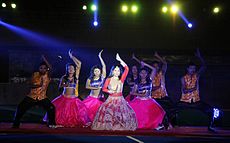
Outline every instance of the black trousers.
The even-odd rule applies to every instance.
[[[158,104],[160,104],[163,109],[164,109],[166,113],[167,119],[166,118],[165,116],[164,121],[165,122],[167,122],[168,119],[168,123],[169,121],[173,126],[176,125],[176,120],[177,110],[176,106],[172,100],[167,96],[166,96],[162,98],[157,99],[159,98],[154,99],[156,100]]]
[[[55,120],[55,107],[48,98],[47,98],[40,100],[35,100],[27,96],[19,103],[19,105],[17,107],[13,123],[13,126],[17,126],[16,127],[20,125],[20,121],[23,116],[27,110],[28,110],[32,107],[38,105],[38,106],[42,106],[47,112],[47,113],[49,120],[48,124],[51,125],[56,125]]]
[[[210,105],[206,103],[201,101],[195,102],[193,102],[189,103],[180,101],[177,105],[177,109],[178,111],[186,109],[196,109],[201,111],[207,115],[209,120],[209,122],[208,126],[212,126],[214,121],[213,120],[213,109]]]

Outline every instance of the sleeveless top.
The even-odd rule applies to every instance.
[[[152,82],[152,86],[155,87],[159,87],[158,89],[154,90],[152,90],[152,98],[158,98],[158,99],[162,98],[166,96],[168,96],[165,86],[165,79],[164,75],[162,71],[160,71],[160,73],[159,71],[153,79]]]
[[[193,91],[188,93],[183,93],[183,92],[182,90],[182,95],[180,101],[187,102],[191,103],[192,101],[195,102],[200,101],[199,93],[199,89],[198,82],[199,78],[198,78],[197,74],[192,75],[186,74],[183,78],[183,79],[185,83],[185,88],[187,89],[191,89],[197,86],[196,90]]]

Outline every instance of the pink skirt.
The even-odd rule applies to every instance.
[[[138,122],[138,128],[141,129],[154,129],[158,127],[162,122],[165,114],[165,112],[161,106],[153,99],[149,98],[143,99],[137,98],[130,102],[130,106],[132,107],[136,114]]]
[[[91,122],[90,118],[89,117],[87,108],[81,100],[76,97],[77,98],[70,98],[63,96],[65,95],[60,95],[52,101],[55,107],[55,117],[56,123],[57,125],[61,125],[65,127],[81,127],[88,126]]]
[[[87,97],[87,98],[83,100],[83,102],[88,109],[89,116],[91,120],[92,121],[93,121],[96,114],[99,108],[103,102],[98,99],[98,98],[90,96]]]

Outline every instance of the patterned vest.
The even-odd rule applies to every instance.
[[[152,83],[153,89],[155,88],[153,87],[159,87],[159,88],[155,90],[153,90],[152,89],[152,98],[162,98],[166,96],[168,96],[165,86],[165,79],[162,71],[161,71],[157,73],[156,74],[156,75],[152,81]]]
[[[32,88],[30,92],[27,96],[28,96],[34,99],[35,100],[41,100],[47,98],[46,93],[48,86],[50,82],[50,79],[48,75],[48,71],[45,75],[41,75],[39,72],[35,72],[34,74],[33,72],[32,79],[32,84],[35,85],[40,85],[42,82],[42,86],[37,88]]]
[[[197,86],[196,90],[193,91],[188,93],[183,93],[183,92],[182,90],[182,95],[180,101],[187,102],[191,103],[192,101],[195,102],[200,101],[199,92],[199,88],[198,83],[199,79],[197,75],[198,74],[190,75],[186,74],[183,78],[185,83],[185,89],[191,89]]]

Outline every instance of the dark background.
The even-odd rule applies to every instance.
[[[228,0],[180,0],[182,11],[186,18],[193,23],[193,29],[188,29],[184,21],[177,15],[174,20],[172,14],[162,14],[161,7],[167,1],[159,0],[147,0],[133,1],[139,3],[140,10],[137,15],[127,14],[125,15],[120,12],[120,6],[123,1],[117,0],[99,0],[99,8],[98,15],[99,27],[92,27],[93,17],[92,11],[82,11],[82,5],[91,3],[91,1],[75,0],[67,0],[63,1],[51,0],[16,0],[17,8],[13,10],[9,8],[0,8],[0,19],[5,22],[52,38],[59,42],[64,44],[59,46],[52,44],[47,44],[26,39],[5,27],[0,24],[0,54],[1,76],[0,80],[1,84],[1,104],[16,104],[25,96],[26,91],[20,82],[14,83],[13,78],[29,78],[32,72],[37,69],[37,65],[41,60],[41,53],[46,56],[54,68],[53,77],[58,78],[65,73],[65,64],[70,61],[67,53],[69,49],[73,49],[74,55],[80,59],[83,63],[80,77],[81,83],[79,91],[83,98],[89,92],[83,88],[90,69],[95,64],[99,64],[98,53],[101,49],[104,49],[103,56],[107,66],[107,73],[109,73],[110,68],[115,62],[115,54],[118,52],[125,61],[130,65],[135,63],[131,58],[132,53],[135,53],[137,57],[150,63],[153,59],[154,51],[158,51],[160,55],[165,56],[168,62],[168,70],[166,76],[166,84],[169,95],[176,101],[180,98],[180,77],[184,75],[186,63],[190,60],[194,60],[199,66],[199,61],[194,57],[194,53],[198,47],[206,61],[208,67],[200,81],[201,98],[210,104],[221,108],[227,111],[230,109],[229,99],[230,64],[229,51],[229,33],[230,29],[229,8]],[[217,4],[221,7],[221,12],[215,16],[212,12],[212,7]],[[55,89],[57,85],[55,80],[52,85],[53,89],[48,93],[53,97],[57,96]]]

